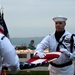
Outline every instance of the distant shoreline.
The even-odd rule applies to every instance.
[[[38,43],[40,43],[44,37],[32,37],[24,38],[20,38],[14,37],[16,38],[11,38],[11,42],[14,46],[21,45],[25,45],[23,44],[28,45],[30,41],[30,40],[34,39],[35,43],[34,42],[35,47]]]

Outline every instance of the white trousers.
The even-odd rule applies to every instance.
[[[48,69],[49,71],[49,75],[74,75],[74,65],[71,65],[63,68],[59,68],[53,67],[49,65]]]
[[[64,74],[65,73],[61,74],[56,74],[52,72],[49,71],[49,75],[74,75],[74,73],[70,73]]]

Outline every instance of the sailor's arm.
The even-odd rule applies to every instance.
[[[35,51],[34,52],[34,56],[37,55],[41,58],[42,58],[46,55],[43,51],[48,48],[50,47],[48,47],[49,45],[49,35],[45,37],[37,46]]]
[[[66,49],[62,48],[59,50],[66,55],[69,59],[74,60],[75,60],[75,52],[72,53]]]
[[[44,51],[42,50],[44,50],[48,48],[49,48],[49,38],[50,36],[49,35],[47,36],[37,45],[36,50],[42,52]]]
[[[6,36],[2,41],[1,39],[0,45],[1,49],[0,47],[1,51],[1,54],[3,58],[5,65],[9,68],[7,69],[13,73],[15,73],[20,70],[19,65],[19,59],[16,53],[15,49],[12,45],[8,38]]]

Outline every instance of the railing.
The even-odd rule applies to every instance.
[[[27,49],[29,50],[16,50],[17,53],[19,57],[21,63],[22,62],[27,61],[29,59],[33,56],[34,50]],[[50,52],[48,50],[44,50],[45,54],[46,53]]]

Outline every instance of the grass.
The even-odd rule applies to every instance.
[[[15,74],[11,74],[8,70],[7,75],[49,75],[49,72],[47,71],[28,71],[30,72],[24,71],[19,71],[19,72]]]
[[[7,75],[49,75],[49,72],[47,71],[28,71],[30,72],[26,71],[19,71],[19,72],[15,74],[11,74],[8,70]],[[75,74],[74,73],[74,75],[75,75]]]

